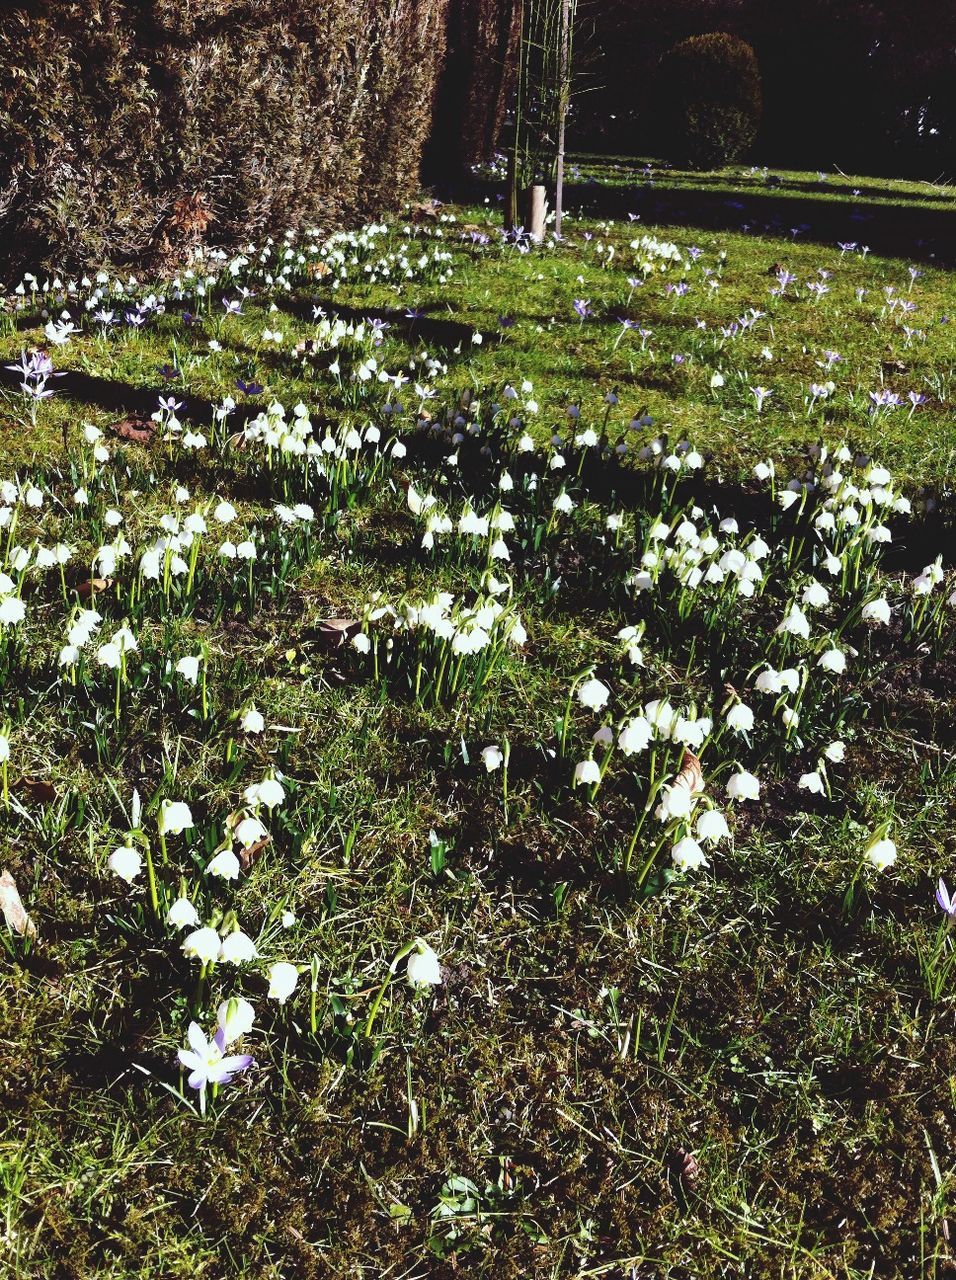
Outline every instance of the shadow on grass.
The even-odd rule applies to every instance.
[[[565,209],[578,215],[625,220],[631,213],[648,225],[675,226],[809,240],[833,247],[840,242],[866,244],[874,254],[931,262],[942,267],[956,265],[956,210],[920,208],[908,204],[859,206],[851,199],[813,199],[779,194],[780,189],[729,196],[725,190],[706,190],[658,185],[615,186],[595,181],[568,184],[565,189]],[[495,183],[471,183],[467,190],[455,190],[454,199],[476,204],[494,197],[499,189]],[[819,183],[819,191],[830,196],[840,194]]]
[[[438,317],[432,314],[440,305],[435,303],[407,311],[392,308],[351,306],[324,298],[309,300],[283,298],[278,301],[278,306],[289,314],[307,322],[314,321],[316,307],[329,319],[340,319],[346,322],[379,321],[411,343],[420,342],[449,351],[470,349],[475,327],[462,322]],[[482,336],[485,344],[494,344],[500,341],[499,334],[487,334]]]

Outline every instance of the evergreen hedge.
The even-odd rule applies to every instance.
[[[416,190],[423,147],[430,131],[434,91],[443,60],[448,0],[34,0],[6,5],[0,32],[0,271],[8,281],[21,268],[54,261],[65,268],[100,262],[138,263],[176,256],[192,240],[237,244],[301,221],[327,227],[396,205]]]

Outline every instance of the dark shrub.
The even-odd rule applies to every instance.
[[[662,57],[659,73],[659,103],[661,114],[661,140],[666,158],[701,168],[716,168],[738,159],[753,142],[760,122],[762,99],[759,69],[752,46],[734,36],[720,32],[691,37],[678,44]]]
[[[5,6],[0,33],[0,269],[7,280],[21,267],[53,261],[66,267],[102,262],[129,263],[167,258],[201,234],[210,242],[234,245],[301,221],[325,227],[400,204],[417,186],[421,152],[429,130],[435,84],[444,54],[446,0],[154,0],[37,0]]]

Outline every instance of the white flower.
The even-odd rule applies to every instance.
[[[846,668],[846,656],[839,648],[834,647],[821,653],[817,660],[817,665],[826,671],[835,674],[842,674]]]
[[[625,755],[629,756],[646,750],[653,737],[653,728],[649,721],[642,716],[631,718],[623,727],[618,737],[618,746]]]
[[[210,963],[215,961],[219,958],[221,942],[218,932],[214,928],[206,926],[198,929],[187,935],[182,944],[182,950],[188,958],[197,959],[204,963]]]
[[[199,916],[192,902],[187,897],[180,897],[173,903],[168,912],[166,918],[166,924],[174,928],[195,927],[199,922]]]
[[[108,865],[111,871],[129,884],[141,873],[142,861],[140,854],[130,846],[120,846],[113,851],[108,860]]]
[[[260,820],[253,816],[247,816],[236,825],[234,834],[243,848],[248,848],[259,841],[267,838],[268,834],[266,829]]]
[[[296,923],[296,918],[293,912],[289,910],[287,910],[282,913],[281,920],[282,927],[286,929],[292,928]]]
[[[601,779],[601,771],[596,761],[591,757],[576,764],[574,774],[573,785],[598,783]]]
[[[27,610],[23,602],[18,596],[8,596],[0,600],[0,627],[7,625],[15,625],[23,621]]]
[[[609,688],[596,678],[590,678],[578,687],[576,695],[580,703],[591,710],[598,711],[606,705],[610,692]]]
[[[697,835],[700,840],[715,843],[730,836],[730,831],[724,816],[716,809],[706,809],[698,816],[696,824]]]
[[[242,997],[234,997],[219,1004],[217,1015],[217,1024],[224,1034],[224,1044],[228,1045],[249,1032],[254,1024],[255,1016],[254,1006]]]
[[[173,802],[167,799],[162,802],[156,824],[161,835],[177,835],[194,826],[192,815],[188,805],[182,802]]]
[[[435,986],[441,984],[442,979],[440,962],[435,952],[423,941],[419,940],[414,950],[410,953],[407,964],[407,980],[412,987],[418,988]]]
[[[8,737],[4,734],[0,732],[0,764],[8,761],[10,757],[10,742]]]
[[[234,880],[238,878],[241,869],[239,860],[230,848],[221,851],[210,860],[205,869],[206,873],[227,880]]]
[[[866,859],[878,870],[885,870],[894,864],[897,859],[897,849],[895,844],[891,839],[883,838],[872,843],[866,850]]]
[[[671,856],[673,862],[678,869],[685,871],[698,869],[703,866],[709,865],[701,846],[690,836],[685,836],[673,847]]]
[[[861,616],[865,620],[870,620],[885,625],[889,623],[891,618],[891,608],[884,596],[866,603],[863,607]]]
[[[656,811],[656,815],[660,821],[665,822],[675,819],[681,819],[689,817],[694,802],[694,798],[689,787],[681,785],[672,785],[663,789],[661,793],[661,801]]]
[[[232,504],[226,501],[222,501],[216,507],[213,512],[214,519],[219,523],[224,525],[232,522],[236,518],[237,514],[236,510]]]
[[[249,785],[246,789],[244,794],[247,805],[255,806],[262,804],[271,809],[281,804],[285,798],[285,790],[279,781],[274,778],[266,778],[261,783]]]
[[[484,748],[481,753],[481,757],[486,769],[489,773],[498,769],[503,764],[503,753],[497,745],[489,745]]]
[[[254,707],[250,707],[243,714],[240,720],[240,724],[243,731],[250,734],[257,734],[263,732],[265,725],[264,719],[260,712]]]
[[[185,656],[178,661],[175,669],[189,684],[196,685],[199,674],[200,660],[199,656]]]
[[[786,633],[805,639],[809,637],[810,629],[808,620],[802,609],[794,603],[787,614],[777,628],[777,634]]]
[[[755,800],[759,798],[760,790],[759,780],[752,774],[744,770],[740,770],[728,779],[726,786],[726,794],[732,800]]]
[[[808,584],[802,595],[802,603],[807,607],[817,608],[826,606],[829,602],[829,593],[822,585],[814,581]]]
[[[819,771],[813,771],[800,776],[798,783],[799,787],[807,790],[812,794],[825,794],[825,789],[823,780]]]
[[[763,693],[775,695],[780,694],[782,687],[780,677],[780,673],[771,668],[767,668],[759,673],[755,681],[755,686],[758,691]]]
[[[269,984],[268,997],[277,1000],[279,1004],[284,1004],[295,989],[299,975],[297,967],[289,962],[280,961],[273,964],[269,970]]]
[[[834,763],[842,763],[845,757],[846,747],[845,743],[841,740],[837,740],[826,747],[823,754],[829,760]]]
[[[218,957],[222,962],[237,964],[248,962],[256,958],[258,954],[255,945],[249,937],[239,929],[223,939],[219,950]]]
[[[754,715],[752,709],[744,703],[738,703],[729,709],[725,719],[728,728],[739,733],[746,733],[752,730],[754,723]]]

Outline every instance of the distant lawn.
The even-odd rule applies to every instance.
[[[719,192],[728,195],[774,194],[823,201],[844,201],[863,207],[886,204],[906,208],[956,211],[956,184],[942,178],[938,181],[897,179],[845,174],[832,168],[815,171],[806,171],[742,164],[704,171],[680,168],[651,158],[620,157],[577,153],[569,157],[568,174],[570,181],[592,181],[615,186],[665,186],[670,188]]]

